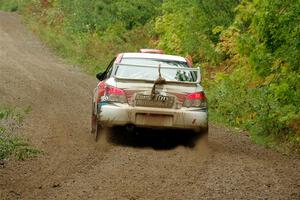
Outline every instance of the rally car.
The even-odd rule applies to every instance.
[[[200,84],[201,80],[200,68],[193,68],[190,60],[179,56],[165,54],[160,50],[144,49],[137,53],[123,53],[119,54],[111,61],[106,70],[95,75],[100,81],[94,91],[92,102],[92,132],[97,140],[98,135],[100,135],[104,128],[109,128],[118,126],[137,127],[141,127],[155,129],[176,129],[191,130],[197,133],[206,135],[208,128],[208,110],[206,97],[203,88]]]

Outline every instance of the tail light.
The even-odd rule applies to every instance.
[[[107,86],[106,89],[104,96],[104,101],[111,102],[126,103],[127,101],[125,92],[121,89],[119,89],[116,87],[111,86]]]
[[[187,94],[185,100],[183,104],[184,107],[205,107],[206,109],[207,105],[207,102],[204,92],[196,92],[198,93],[193,93]]]

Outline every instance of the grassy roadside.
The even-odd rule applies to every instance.
[[[262,134],[253,128],[252,130],[250,126],[250,128],[241,123],[234,123],[224,116],[218,112],[210,111],[209,114],[209,120],[215,125],[226,128],[235,134],[246,133],[247,136],[255,143],[274,150],[284,154],[296,154],[300,155],[300,147],[299,145],[300,141],[300,137],[296,133],[293,138],[285,136],[280,136],[271,134],[267,135],[268,134]]]
[[[148,21],[130,28],[126,27],[127,20],[126,15],[127,11],[120,10],[122,16],[119,22],[102,22],[101,18],[98,21],[101,25],[106,26],[105,30],[93,28],[89,27],[93,25],[84,24],[94,20],[84,21],[85,15],[80,8],[71,11],[63,10],[61,6],[69,3],[65,2],[60,3],[53,1],[50,7],[41,3],[34,3],[29,0],[27,6],[20,6],[18,11],[22,16],[27,26],[41,38],[49,47],[53,49],[56,54],[65,59],[68,63],[78,65],[86,72],[89,74],[94,74],[100,70],[103,70],[118,53],[126,51],[136,51],[141,48],[154,48],[154,43],[151,41],[154,25],[152,21]],[[111,20],[110,18],[106,20]]]
[[[146,46],[150,37],[145,33],[145,29],[149,29],[149,26],[141,27],[124,34],[124,37],[127,42],[121,41],[117,37],[114,32],[112,36],[102,36],[96,33],[75,33],[71,34],[63,31],[61,27],[50,27],[39,21],[31,16],[23,15],[24,22],[34,33],[38,35],[40,39],[48,45],[58,56],[63,58],[67,63],[80,66],[83,71],[93,76],[101,70],[105,69],[113,57],[115,57],[119,52],[132,51],[136,51],[142,47]],[[118,44],[115,44],[116,40]]]
[[[21,109],[14,108],[8,107],[0,107],[0,161],[5,160],[10,158],[14,158],[19,160],[23,160],[30,157],[37,155],[40,151],[34,148],[29,146],[21,137],[15,134],[16,130],[21,126],[23,121],[26,114],[30,112],[31,108]]]
[[[30,0],[0,0],[0,10],[5,11],[11,12],[15,12],[21,9],[22,8],[26,6],[29,1]]]
[[[30,146],[21,136],[16,134],[17,129],[21,127],[25,117],[31,111],[30,107],[24,109],[20,108],[16,108],[9,106],[4,106],[0,105],[0,162],[11,159],[24,160],[31,157],[35,156],[41,152],[41,151],[37,149]],[[11,1],[4,0],[0,0],[0,10],[4,11],[13,12],[17,11],[28,2],[25,0],[9,0]]]

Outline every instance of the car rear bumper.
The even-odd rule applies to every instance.
[[[130,124],[139,127],[164,128],[173,128],[188,129],[192,129],[196,131],[203,129],[207,129],[207,123],[208,119],[207,111],[198,109],[184,108],[176,110],[172,109],[157,108],[139,107],[132,107],[128,105],[124,104],[109,104],[101,106],[101,110],[99,118],[100,122],[109,127],[116,126],[121,126]]]

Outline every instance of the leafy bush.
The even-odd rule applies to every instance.
[[[152,47],[150,31],[151,27],[151,21],[159,12],[158,8],[161,3],[159,0],[141,1],[124,1],[120,0],[116,1],[96,0],[85,1],[79,0],[62,0],[52,1],[48,0],[46,4],[41,1],[32,1],[24,10],[23,14],[31,24],[32,28],[63,57],[67,58],[70,62],[83,65],[87,72],[93,73],[98,70],[103,69],[116,54],[123,51],[136,51],[143,47]]]
[[[156,30],[160,38],[158,43],[158,47],[162,48],[169,53],[176,54],[187,55],[189,54],[193,56],[195,62],[207,63],[215,65],[219,62],[221,57],[215,49],[215,45],[219,40],[219,32],[214,32],[213,30],[216,26],[223,27],[227,27],[232,21],[234,17],[233,9],[238,3],[238,1],[232,0],[226,0],[221,3],[215,0],[211,1],[181,0],[166,0],[162,6],[162,16],[158,17],[156,21]]]
[[[288,145],[291,149],[300,152],[300,134],[299,130],[300,110],[300,81],[299,66],[300,56],[299,52],[300,30],[298,27],[299,19],[300,5],[295,1],[284,2],[277,0],[278,1],[257,0],[259,1],[243,1],[237,8],[237,13],[236,18],[232,26],[222,32],[223,41],[218,44],[219,50],[228,57],[220,64],[222,65],[230,63],[231,71],[218,80],[213,81],[210,87],[210,97],[213,113],[218,113],[218,118],[222,119],[235,126],[241,126],[252,132],[255,139],[259,140],[257,136],[261,136],[265,138],[271,138],[272,142],[278,140]],[[233,32],[237,34],[227,34]]]
[[[0,2],[0,8],[1,10],[14,12],[18,10],[18,2],[15,0],[8,1],[6,0],[2,2]]]
[[[26,6],[29,1],[32,1],[30,0],[0,0],[0,10],[9,11],[14,12],[19,10]]]

